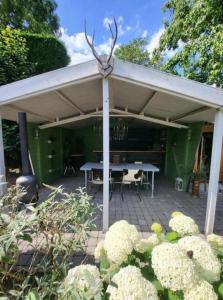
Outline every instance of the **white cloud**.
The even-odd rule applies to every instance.
[[[153,34],[151,39],[146,48],[147,48],[147,50],[151,55],[154,50],[155,49],[159,47],[159,45],[160,39],[162,35],[165,31],[165,29],[163,27],[158,30],[158,31]],[[166,50],[164,54],[164,56],[168,59],[172,58],[178,51],[182,50],[183,46],[184,48],[184,43],[181,41],[179,41],[178,44],[178,48],[174,50]]]
[[[61,36],[60,38],[64,43],[67,49],[69,55],[71,59],[70,65],[72,65],[87,61],[88,61],[94,58],[94,57],[90,48],[86,41],[85,37],[85,33],[83,32],[76,33],[75,35],[69,35],[65,29],[61,27]],[[103,54],[107,54],[109,53],[111,48],[110,46],[112,41],[110,37],[109,39],[102,43],[94,47],[99,55]],[[91,36],[88,36],[89,40],[91,40]],[[119,46],[117,45],[116,44],[115,49]]]
[[[76,64],[89,60],[93,58],[93,56],[88,45],[86,41],[84,32],[81,32],[74,35],[69,35],[65,29],[61,27],[61,34],[60,38],[64,43],[66,47],[71,60],[70,64]],[[88,35],[89,39],[91,38]]]
[[[144,30],[141,35],[142,38],[147,38],[148,36],[148,30]]]
[[[162,26],[158,31],[153,34],[151,39],[149,43],[146,48],[148,49],[146,50],[150,53],[152,53],[154,50],[155,49],[159,47],[159,44],[161,36],[164,32],[165,30]]]
[[[109,25],[112,25],[113,23],[113,19],[108,17],[105,17],[103,21],[103,24],[106,29],[109,30]]]
[[[185,44],[180,40],[178,43],[178,48],[169,50],[168,49],[165,53],[167,58],[169,59],[173,57],[177,52],[181,51]]]
[[[124,20],[123,16],[119,16],[116,21],[117,22],[118,32],[118,36],[120,37],[122,36],[132,29],[133,28],[129,25],[124,25]],[[103,21],[103,24],[106,29],[109,30],[109,25],[112,25],[114,22],[113,18],[105,17]]]

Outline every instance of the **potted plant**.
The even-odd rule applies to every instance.
[[[206,172],[204,167],[202,165],[202,167],[194,172],[193,171],[192,182],[192,196],[197,197],[199,197],[199,193],[200,183],[201,181],[206,180]]]

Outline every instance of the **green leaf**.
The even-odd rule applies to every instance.
[[[0,215],[2,220],[3,220],[4,223],[9,224],[11,220],[10,216],[6,214],[3,213]]]
[[[31,290],[26,297],[25,300],[39,300],[40,299],[38,294],[36,290]]]
[[[178,292],[173,292],[169,290],[168,291],[168,300],[182,300],[183,298],[183,297],[182,293]]]
[[[110,267],[110,264],[106,256],[103,256],[100,260],[100,271],[102,272],[106,270]]]
[[[111,281],[110,280],[110,285],[116,288],[118,288],[118,286],[115,282]]]
[[[152,268],[150,267],[152,266],[146,266],[141,269],[142,274],[147,280],[152,281],[154,280],[154,273]]]
[[[166,239],[171,242],[173,241],[177,241],[175,240],[179,239],[179,237],[178,233],[173,231],[174,232],[170,232],[166,234]]]
[[[23,233],[25,234],[19,235],[18,234],[17,238],[22,240],[27,241],[31,243],[32,242],[32,238],[29,234]]]
[[[152,280],[153,285],[154,285],[158,292],[160,291],[164,291],[164,289],[160,282],[156,279],[154,280]]]
[[[223,248],[218,248],[217,251],[217,255],[221,258],[223,258]]]
[[[223,299],[223,283],[221,283],[218,288],[218,294],[220,297],[220,299]]]

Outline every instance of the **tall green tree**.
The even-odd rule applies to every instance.
[[[164,12],[170,17],[165,22],[165,31],[161,37],[159,48],[154,51],[152,62],[160,65],[161,69],[166,70],[178,75],[182,75],[188,78],[196,80],[204,83],[213,84],[217,86],[223,87],[223,0],[168,0],[164,7]],[[168,56],[168,50],[173,50],[174,55],[171,57]]]
[[[146,47],[148,43],[147,39],[141,38],[137,38],[128,43],[129,44],[122,45],[118,48],[117,48],[115,52],[115,56],[120,59],[121,59],[134,63],[147,66],[150,64],[150,59],[149,54],[146,48]]]
[[[57,15],[55,12],[57,5],[54,0],[0,0],[0,26],[4,28],[10,26],[11,28],[28,30],[29,32],[38,33],[47,33],[54,34],[58,32],[59,28],[59,20]]]

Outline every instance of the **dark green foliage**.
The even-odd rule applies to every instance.
[[[3,28],[9,26],[12,28],[29,30],[27,31],[37,33],[44,32],[54,34],[59,31],[59,21],[58,17],[55,13],[57,6],[56,2],[53,0],[0,0],[0,23]]]
[[[22,35],[26,40],[28,51],[28,60],[35,66],[35,70],[34,75],[39,74],[67,66],[70,60],[65,47],[63,43],[56,38],[55,36],[46,34],[39,34],[23,33]]]
[[[150,60],[148,50],[147,52],[146,46],[148,42],[146,39],[140,38],[139,38],[132,40],[130,43],[123,45],[116,49],[115,54],[116,57],[120,59],[128,61],[133,63],[147,66],[150,64]]]
[[[8,167],[11,163],[17,162],[17,164],[20,160],[20,153],[19,140],[19,136],[18,132],[19,132],[17,123],[12,121],[5,120],[4,119],[2,123],[3,131],[4,149],[6,162]]]
[[[27,54],[26,41],[19,30],[11,29],[9,27],[0,30],[0,85],[1,85],[25,78],[31,75],[34,69],[32,64],[27,60]]]

